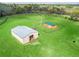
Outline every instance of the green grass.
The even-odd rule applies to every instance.
[[[8,16],[8,18],[7,22],[3,23],[5,24],[0,25],[0,56],[29,56],[27,57],[32,56],[79,56],[79,22],[76,22],[70,21],[66,19],[65,19],[60,15],[57,16],[53,15],[45,15],[31,14],[27,14],[29,15],[21,14],[23,15],[18,15]],[[26,44],[24,45],[22,44],[11,35],[11,29],[16,26],[18,26],[19,25],[24,25],[32,28],[36,28],[36,29],[39,33],[40,34],[39,37],[36,42],[40,44],[38,44],[34,45],[34,42],[30,44]],[[58,28],[53,30],[51,29],[45,28],[41,22],[41,20],[42,18],[43,22],[47,22],[48,21],[53,22],[57,24]],[[73,43],[74,39],[77,42]]]

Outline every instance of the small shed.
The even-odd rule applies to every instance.
[[[38,31],[35,30],[26,26],[16,26],[15,28],[11,29],[11,32],[14,37],[22,43],[24,44],[32,41],[38,38]]]
[[[46,27],[52,29],[57,27],[55,23],[49,22],[45,22],[44,25]]]

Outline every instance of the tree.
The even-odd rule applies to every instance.
[[[26,5],[25,4],[24,9],[26,13],[31,13],[32,11],[32,5],[30,4]]]
[[[33,6],[32,4],[32,12],[35,13],[39,13],[40,12],[39,9],[39,5],[38,4],[34,4]]]

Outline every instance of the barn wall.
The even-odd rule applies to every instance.
[[[29,37],[32,35],[34,35],[34,39],[37,39],[38,35],[38,33],[31,33],[31,34],[25,37],[24,39],[24,43],[28,43],[29,41]]]
[[[23,44],[24,44],[23,39],[22,39],[14,33],[12,32],[11,32],[14,37]]]
[[[38,37],[38,33],[33,33],[34,37],[34,39],[37,39]]]
[[[36,39],[38,37],[38,33],[36,32],[32,33],[28,36],[34,35],[34,39]]]
[[[25,37],[23,41],[24,43],[28,43],[29,41],[29,36],[28,36],[26,37]]]

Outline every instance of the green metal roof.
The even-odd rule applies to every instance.
[[[46,22],[44,23],[52,26],[55,26],[55,23],[49,22]]]

